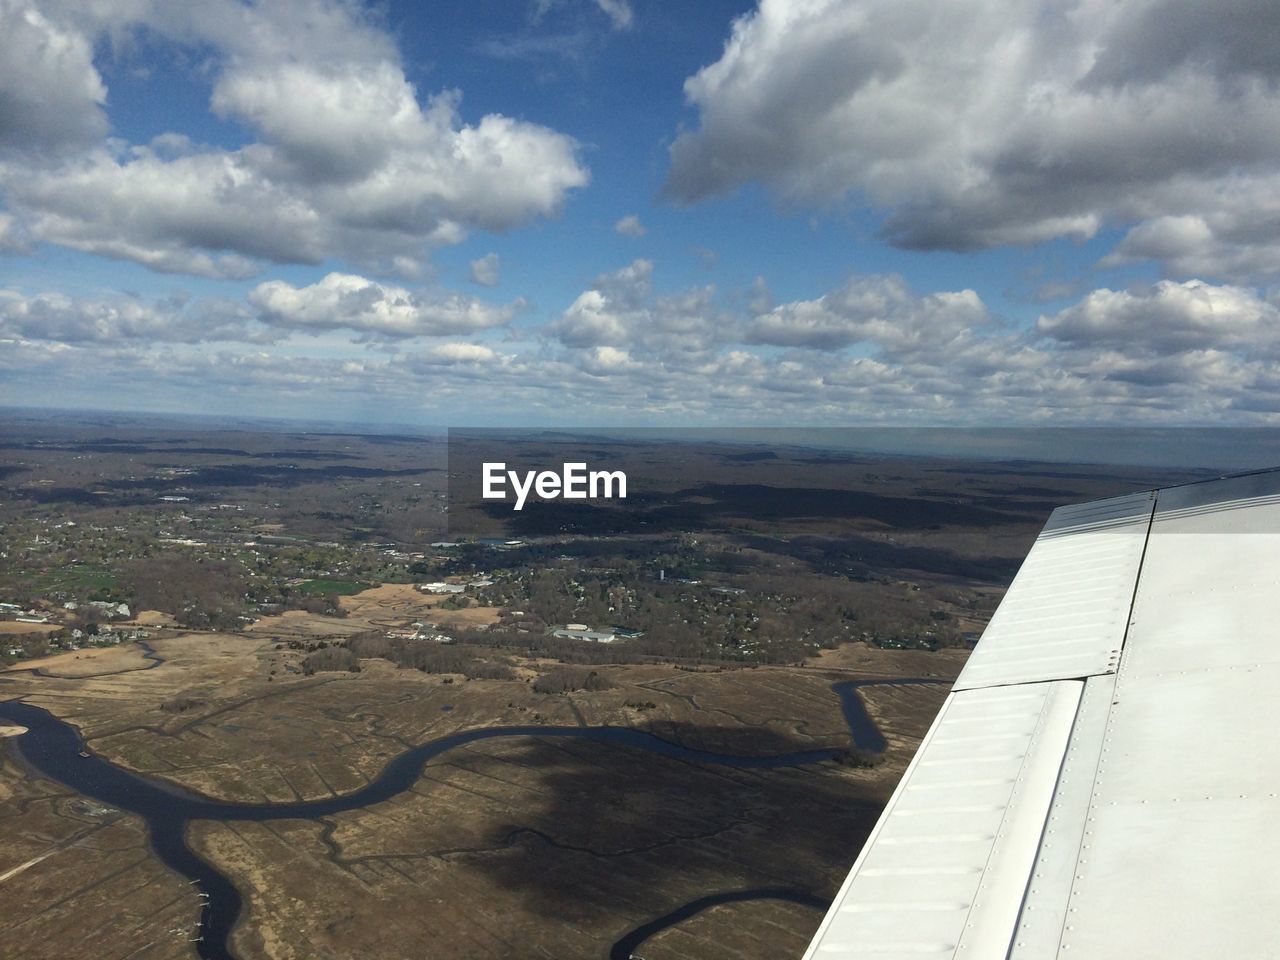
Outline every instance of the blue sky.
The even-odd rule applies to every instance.
[[[1259,0],[1227,0],[1209,22],[1192,0],[1143,0],[1125,5],[997,0],[775,0],[691,3],[597,0],[364,5],[336,0],[203,4],[0,0],[0,226],[0,403],[451,424],[1260,423],[1280,413],[1280,57],[1261,39],[1278,33],[1280,12]]]

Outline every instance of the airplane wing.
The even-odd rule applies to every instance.
[[[1280,729],[1280,473],[1269,471],[1059,508],[1038,538],[893,795],[805,954],[805,960],[935,958],[993,960],[1280,957],[1280,752],[1275,739]]]

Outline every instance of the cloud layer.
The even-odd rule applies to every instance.
[[[179,398],[194,390],[223,389],[228,397],[302,397],[308,390],[334,404],[350,396],[416,416],[563,419],[565,409],[590,410],[593,419],[632,422],[661,417],[720,423],[926,422],[941,423],[1269,422],[1280,418],[1280,305],[1245,288],[1191,281],[1122,290],[1097,289],[1025,330],[1006,325],[971,289],[920,294],[895,275],[856,276],[820,297],[773,304],[759,290],[722,293],[706,286],[658,294],[653,263],[641,259],[595,279],[544,328],[522,331],[513,325],[521,306],[390,285],[336,272],[309,286],[265,281],[240,302],[171,298],[148,302],[132,298],[82,299],[0,293],[0,370],[12,385],[28,384],[35,397],[51,382],[67,397],[77,383],[117,382]],[[310,347],[334,338],[364,342],[361,351]]]
[[[395,286],[384,285],[357,275],[330,273],[317,283],[300,288],[279,280],[265,282],[254,288],[247,298],[264,322],[278,327],[311,332],[341,329],[395,338],[473,333],[508,324],[522,304],[499,305],[456,294],[432,298]]]
[[[790,203],[867,202],[885,212],[884,233],[894,243],[907,248],[962,250],[1042,242],[1055,237],[1090,238],[1108,223],[1132,228],[1116,256],[1161,259],[1171,271],[1239,280],[1280,277],[1276,246],[1280,176],[1280,59],[1268,39],[1280,35],[1280,6],[1261,0],[1227,0],[1209,7],[1194,0],[1140,0],[1122,5],[1092,2],[1067,5],[1046,0],[857,0],[761,0],[759,9],[736,22],[721,58],[685,81],[686,98],[698,110],[699,126],[675,139],[665,193],[689,204],[759,180]]]
[[[524,306],[523,300],[503,305],[459,294],[430,290],[411,290],[351,274],[330,273],[316,283],[300,287],[276,279],[255,286],[243,301],[224,299],[195,300],[182,294],[151,300],[131,296],[73,297],[54,292],[30,296],[11,290],[0,290],[0,337],[65,344],[137,344],[139,350],[156,343],[269,343],[295,333],[315,335],[335,331],[347,333],[363,341],[390,342],[406,339],[472,335],[507,326]]]
[[[350,4],[320,0],[285,7],[216,0],[201,5],[134,3],[94,6],[2,0],[5,22],[16,25],[0,41],[0,191],[30,238],[143,264],[156,270],[216,277],[250,277],[265,262],[315,264],[334,256],[375,269],[416,274],[433,248],[461,241],[471,229],[502,231],[556,212],[569,192],[589,180],[573,139],[540,125],[492,113],[470,124],[461,118],[459,92],[447,90],[422,98],[406,78],[393,43]],[[246,130],[246,143],[233,149],[198,144],[175,132],[135,146],[104,139],[106,87],[90,56],[96,41],[144,29],[174,45],[213,50],[210,110]]]

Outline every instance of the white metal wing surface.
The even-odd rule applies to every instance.
[[[1280,750],[1275,739],[1280,728],[1280,471],[1182,486],[1058,509],[1041,533],[849,874],[810,946],[804,960],[899,960],[904,957],[997,959],[1280,958]]]

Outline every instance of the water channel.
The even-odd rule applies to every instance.
[[[197,952],[205,960],[235,960],[228,941],[241,911],[242,897],[228,877],[198,855],[186,843],[186,827],[191,820],[235,821],[314,820],[381,803],[414,786],[427,762],[455,748],[484,740],[522,737],[578,739],[637,749],[691,763],[758,769],[798,766],[832,760],[842,751],[833,748],[798,751],[772,756],[741,756],[689,748],[632,728],[528,725],[489,727],[455,732],[409,749],[392,759],[374,781],[354,793],[312,801],[262,804],[229,802],[212,799],[125,769],[87,750],[77,729],[39,707],[17,700],[0,703],[0,718],[28,729],[13,739],[20,756],[40,774],[92,799],[140,816],[146,822],[152,848],[161,861],[194,884],[205,897],[199,921]],[[826,904],[809,892],[781,887],[710,894],[629,932],[613,946],[610,960],[624,960],[647,938],[713,905],[752,899],[781,899],[821,908]],[[889,680],[849,680],[831,685],[839,699],[855,748],[875,752],[885,749],[885,740],[856,693],[859,687],[881,685],[950,684],[942,680],[926,678],[897,678]]]

